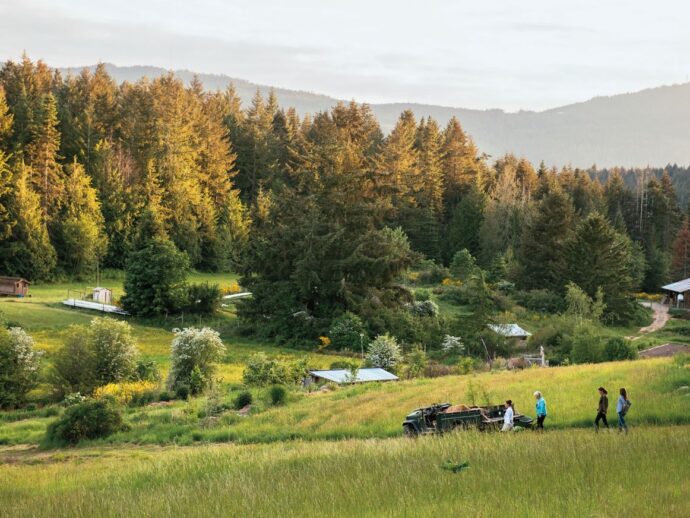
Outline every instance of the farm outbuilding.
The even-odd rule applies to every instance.
[[[112,290],[102,287],[97,287],[93,289],[92,298],[94,302],[98,302],[104,304],[112,304]]]
[[[690,308],[690,278],[688,278],[663,286],[662,289],[665,294],[670,307],[685,308]]]
[[[511,338],[521,340],[526,340],[532,334],[522,328],[518,324],[512,323],[514,324],[488,324],[487,327],[496,333],[506,338]]]
[[[23,278],[17,277],[0,276],[0,295],[7,295],[21,297],[28,296],[29,286],[30,282]]]
[[[352,383],[373,382],[396,381],[400,379],[397,376],[381,368],[364,368],[358,370],[355,379],[351,379],[351,372],[345,369],[327,370],[314,370],[310,371],[310,375],[312,383],[319,383],[330,382],[338,384]]]

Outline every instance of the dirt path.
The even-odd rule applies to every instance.
[[[654,314],[653,322],[648,326],[641,328],[635,336],[627,337],[632,340],[635,340],[646,334],[662,329],[666,324],[669,319],[669,310],[668,306],[654,302],[651,305],[643,304],[647,307],[651,307]]]

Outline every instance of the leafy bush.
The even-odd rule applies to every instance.
[[[396,338],[387,334],[377,336],[371,343],[368,348],[366,356],[367,364],[373,367],[378,367],[395,372],[397,365],[402,361],[402,354]]]
[[[571,360],[575,363],[596,363],[603,361],[603,346],[601,337],[596,332],[592,326],[584,325],[576,327],[574,335],[570,337],[571,345]]]
[[[138,351],[131,327],[128,323],[110,318],[96,318],[91,321],[88,331],[88,335],[95,357],[96,382],[100,385],[115,383],[133,378],[137,367]]]
[[[189,386],[182,384],[178,384],[175,388],[175,395],[177,399],[184,400],[188,400],[190,391]]]
[[[670,308],[669,311],[669,315],[674,318],[687,318],[690,314],[687,310],[680,308]]]
[[[239,410],[247,406],[252,404],[253,400],[252,392],[248,391],[241,391],[237,396],[234,401],[234,408]]]
[[[287,399],[287,391],[285,387],[280,385],[273,385],[269,390],[269,395],[272,405],[277,406],[286,404]]]
[[[10,408],[18,406],[25,402],[27,393],[38,384],[39,369],[42,352],[35,350],[33,339],[20,328],[13,327],[8,330],[0,327],[0,408]]]
[[[615,337],[608,340],[604,348],[604,359],[608,361],[612,361],[633,359],[637,357],[637,351],[631,342],[621,337]]]
[[[88,400],[68,407],[60,418],[51,424],[47,429],[46,440],[49,445],[58,446],[69,444],[75,444],[83,440],[107,437],[123,428],[123,423],[120,411],[112,399],[107,398],[99,400]]]
[[[453,286],[447,286],[449,287],[444,287],[440,293],[438,298],[443,301],[455,305],[469,305],[471,302],[471,298],[467,291],[461,287]]]
[[[545,289],[539,289],[528,291],[517,291],[512,295],[518,304],[531,311],[550,313],[559,313],[565,309],[565,300],[558,294]]]
[[[419,266],[421,267],[417,279],[420,284],[437,284],[449,276],[449,272],[448,268],[439,265],[433,261],[425,261]]]
[[[186,312],[194,314],[211,315],[215,313],[220,306],[222,294],[221,290],[218,284],[210,284],[206,282],[204,283],[187,284],[185,287],[186,297],[186,306],[182,309]]]
[[[51,381],[57,393],[62,395],[77,392],[90,395],[96,387],[112,383],[117,383],[137,378],[139,369],[138,352],[131,328],[128,323],[109,318],[97,318],[92,321],[90,326],[70,326],[63,345],[57,352],[54,357],[51,375]]]
[[[225,347],[217,332],[206,327],[201,329],[193,328],[186,328],[178,332],[172,342],[171,351],[171,365],[168,383],[170,388],[175,389],[179,386],[186,385],[193,395],[199,393],[210,383],[215,366],[213,364],[221,359],[225,351]]]
[[[137,381],[135,382],[113,383],[102,386],[95,389],[94,394],[94,399],[112,398],[121,405],[138,404],[153,401],[157,392],[157,383],[146,381]]]
[[[407,366],[405,374],[407,378],[415,378],[423,375],[428,363],[428,359],[425,351],[420,347],[415,347],[406,357],[406,362]]]
[[[159,382],[161,379],[161,374],[157,363],[153,360],[139,359],[136,364],[135,373],[135,380],[142,381]]]
[[[468,374],[473,371],[475,364],[474,360],[471,357],[465,356],[459,359],[458,364],[458,370],[460,374]]]
[[[428,289],[423,288],[419,288],[415,290],[414,291],[414,297],[416,301],[427,301],[431,300],[431,291]]]
[[[476,273],[478,269],[475,259],[466,248],[455,253],[450,266],[450,273],[456,278],[463,280]]]
[[[361,344],[365,345],[369,342],[365,327],[360,317],[350,312],[346,312],[333,320],[328,333],[333,348],[338,349],[350,348],[351,349],[358,348]]]
[[[63,401],[63,406],[70,406],[84,402],[87,398],[77,391],[76,393],[70,394],[66,396]]]
[[[306,359],[290,362],[268,357],[265,353],[260,352],[252,355],[247,362],[243,374],[243,382],[247,385],[261,386],[293,383],[297,383],[307,376],[309,368]]]
[[[434,317],[438,316],[439,310],[438,305],[434,302],[430,300],[423,301],[415,301],[411,303],[406,305],[411,314],[418,317]]]

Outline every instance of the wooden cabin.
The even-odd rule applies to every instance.
[[[17,277],[0,276],[0,295],[23,297],[28,296],[30,282],[25,279]]]
[[[690,309],[690,278],[688,278],[663,286],[662,289],[666,296],[666,301],[670,307]]]

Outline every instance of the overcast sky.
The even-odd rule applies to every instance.
[[[690,3],[680,0],[522,0],[493,0],[482,2],[459,0],[270,0],[120,0],[112,2],[93,0],[0,0],[0,59],[18,59],[24,49],[32,59],[42,59],[52,66],[86,65],[101,61],[122,65],[150,65],[228,75],[275,86],[312,91],[346,99],[370,102],[410,101],[472,108],[543,109],[604,95],[687,81],[690,74]]]

